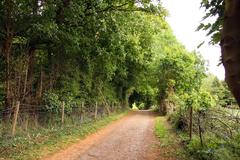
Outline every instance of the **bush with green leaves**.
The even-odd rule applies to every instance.
[[[45,93],[44,94],[43,99],[45,108],[48,112],[53,113],[57,113],[57,114],[61,112],[63,103],[64,103],[64,109],[65,113],[71,112],[73,107],[76,107],[80,104],[78,104],[76,99],[70,94],[61,94],[56,92],[52,92],[50,91]]]
[[[189,122],[192,117],[193,126],[192,132],[193,136],[191,140],[186,136],[182,139],[185,142],[187,150],[194,159],[203,160],[227,160],[225,159],[237,160],[240,156],[239,148],[240,146],[239,131],[236,127],[237,122],[228,112],[215,107],[217,104],[214,98],[211,93],[207,91],[202,88],[197,92],[196,90],[189,95],[187,93],[180,97],[184,100],[182,104],[170,117],[171,123],[172,121],[176,128],[181,130],[185,135],[188,135],[189,129]],[[193,115],[190,117],[189,107],[192,107],[193,111]]]
[[[211,134],[209,134],[205,136],[205,143],[203,147],[197,137],[195,137],[186,146],[188,151],[195,159],[204,160],[238,160],[240,156],[240,140],[239,138],[240,136],[238,135],[231,140],[227,141],[222,140],[215,136]]]
[[[133,103],[132,106],[132,110],[136,111],[140,110],[139,109],[136,104],[137,103]]]
[[[179,111],[179,107],[176,111],[169,115],[169,119],[170,121],[173,125],[175,129],[182,131],[187,131],[188,129],[188,118],[186,114],[184,113],[188,111],[185,109],[181,109],[181,111]]]
[[[144,103],[140,103],[138,106],[139,109],[141,110],[145,109],[145,104]]]
[[[203,81],[201,88],[202,88],[207,91],[211,93],[212,97],[214,97],[215,100],[217,104],[217,106],[224,107],[230,107],[236,105],[236,101],[229,90],[226,83],[227,82],[221,81],[215,76],[211,74],[209,74]]]
[[[59,95],[53,92],[46,92],[45,94],[44,92],[43,100],[45,105],[44,105],[46,110],[49,112],[54,113],[59,113],[61,110],[61,106],[62,102],[59,97]]]

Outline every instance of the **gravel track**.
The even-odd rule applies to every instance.
[[[156,152],[156,148],[157,141],[154,135],[154,124],[155,114],[149,111],[137,111],[139,112],[134,112],[117,121],[110,124],[103,129],[81,141],[73,145],[66,149],[48,157],[44,158],[44,160],[153,160],[159,158]]]

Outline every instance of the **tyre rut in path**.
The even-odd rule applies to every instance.
[[[157,141],[154,135],[154,122],[155,116],[153,112],[147,111],[140,111],[131,113],[127,116],[117,121],[112,123],[106,127],[95,134],[91,135],[84,140],[81,141],[60,152],[53,155],[45,158],[44,160],[153,160],[157,158],[157,155],[155,150]]]

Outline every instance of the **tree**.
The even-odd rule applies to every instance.
[[[228,107],[232,105],[236,104],[236,102],[234,98],[229,90],[225,81],[221,81],[215,76],[211,74],[209,74],[203,81],[201,88],[204,90],[210,92],[213,97],[216,101],[217,102],[217,106],[226,107]]]
[[[90,1],[86,0],[81,1],[75,0],[44,1],[42,0],[22,0],[18,1],[8,0],[4,0],[0,2],[0,46],[1,50],[0,65],[0,98],[5,97],[3,110],[8,110],[15,101],[20,101],[27,104],[36,105],[42,104],[51,101],[51,95],[59,101],[65,100],[64,96],[75,101],[84,100],[88,102],[99,101],[99,102],[108,103],[108,101],[126,103],[133,90],[137,90],[140,92],[150,86],[147,86],[148,78],[144,79],[152,59],[153,53],[150,46],[153,42],[153,34],[158,26],[156,26],[151,22],[156,16],[161,23],[164,22],[165,11],[161,5],[153,5],[150,0],[139,1],[129,0],[119,0],[113,1],[105,0],[101,1],[95,0]],[[48,101],[46,96],[42,95],[49,95],[50,100]],[[151,20],[147,19],[152,16]]]
[[[240,79],[240,70],[239,51],[239,47],[240,21],[239,23],[240,12],[239,8],[240,6],[240,2],[237,0],[212,0],[208,1],[204,0],[202,2],[202,6],[205,7],[207,12],[204,18],[205,19],[211,16],[217,16],[217,20],[212,24],[201,24],[198,29],[210,30],[209,31],[208,35],[212,35],[212,43],[216,43],[220,42],[222,56],[221,54],[221,60],[224,66],[225,70],[225,80],[227,83],[229,88],[237,101],[238,105],[240,105],[240,87],[239,83]]]
[[[240,106],[240,60],[239,56],[240,50],[239,40],[240,32],[240,1],[238,0],[226,0],[225,3],[225,11],[223,27],[221,38],[221,44],[220,42],[222,53],[222,61],[225,68],[225,79],[230,89],[237,101]]]
[[[195,53],[191,53],[187,52],[184,48],[179,47],[177,51],[175,48],[169,47],[169,49],[173,51],[171,54],[168,54],[164,57],[160,59],[158,76],[159,76],[158,84],[159,98],[162,107],[164,115],[168,112],[167,109],[169,102],[174,104],[174,100],[171,102],[169,101],[174,94],[178,95],[182,95],[186,93],[191,93],[193,89],[194,90],[198,91],[200,89],[201,83],[202,80],[205,74],[205,68],[201,58]],[[167,100],[168,102],[165,101]]]

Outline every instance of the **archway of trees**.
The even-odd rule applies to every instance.
[[[46,126],[52,122],[64,123],[64,117],[68,115],[69,121],[74,123],[83,119],[96,119],[100,116],[126,108],[135,103],[145,109],[151,108],[159,111],[163,114],[173,114],[172,120],[177,127],[182,129],[189,133],[190,145],[201,146],[202,155],[213,155],[212,150],[207,150],[210,145],[214,146],[215,151],[221,152],[222,146],[230,148],[225,154],[231,153],[239,155],[239,138],[238,130],[239,120],[237,116],[230,116],[226,118],[226,112],[220,114],[223,108],[236,107],[240,102],[240,48],[240,0],[203,0],[201,6],[207,9],[205,18],[217,16],[217,20],[212,24],[200,24],[198,29],[209,30],[208,35],[212,37],[212,43],[220,43],[222,50],[222,62],[226,70],[226,83],[219,80],[212,75],[207,75],[205,61],[198,52],[188,50],[177,40],[165,19],[167,12],[160,2],[157,4],[147,0],[1,0],[0,4],[0,131],[1,135],[6,135],[5,129],[10,129],[4,125],[18,120],[23,128],[27,128],[29,122],[33,126]],[[220,142],[211,144],[207,141],[205,146],[202,137],[205,133],[216,138],[222,137]],[[197,132],[195,136],[200,135],[200,140],[195,143],[193,131]],[[228,87],[234,95],[236,102],[229,91]],[[200,153],[194,149],[192,153]]]
[[[147,95],[153,95],[161,91],[160,97],[167,97],[169,93],[162,94],[166,92],[176,92],[176,90],[189,90],[200,82],[200,78],[204,71],[201,58],[194,52],[191,56],[185,53],[187,52],[175,38],[164,19],[166,12],[161,3],[154,5],[149,1],[136,2],[132,1],[97,2],[93,1],[89,2],[85,1],[77,2],[69,0],[57,2],[34,1],[33,3],[26,1],[8,1],[1,1],[1,72],[1,84],[3,108],[8,109],[15,101],[19,100],[25,103],[36,104],[43,103],[44,96],[50,92],[57,95],[82,99],[86,98],[95,99],[109,99],[125,104],[133,91],[142,92]],[[219,17],[214,24],[201,24],[198,29],[210,30],[208,35],[212,35],[212,43],[220,42],[220,31],[223,26],[221,42],[223,63],[226,69],[226,81],[235,97],[239,102],[238,67],[238,32],[239,24],[237,20],[239,15],[239,1],[226,1],[226,11],[224,15],[224,4],[223,0],[202,1],[202,7],[206,7],[206,17],[215,16]],[[156,81],[169,79],[169,82],[162,83],[157,87]],[[183,67],[179,76],[176,70],[185,65],[189,68]],[[183,64],[179,64],[174,71],[174,67],[184,58]],[[191,79],[195,76],[195,82],[190,82],[187,77]],[[183,79],[189,85],[180,84]],[[183,75],[184,69],[188,69],[187,74]],[[152,81],[145,77],[152,77]],[[193,72],[191,66],[196,68]],[[110,93],[116,91],[115,95]],[[175,63],[171,61],[177,59]],[[137,21],[141,18],[142,22]]]

